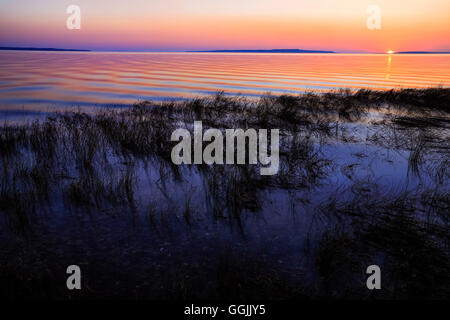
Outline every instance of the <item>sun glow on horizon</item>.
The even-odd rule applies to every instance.
[[[99,50],[174,51],[229,49],[270,49],[283,48],[319,50],[332,50],[338,52],[386,52],[386,48],[394,47],[399,51],[450,51],[448,35],[450,31],[450,21],[447,14],[450,10],[450,1],[446,0],[378,0],[377,4],[381,9],[381,29],[369,30],[366,24],[368,17],[366,10],[372,0],[321,0],[313,2],[302,0],[190,0],[130,0],[125,2],[105,0],[74,0],[81,10],[81,30],[68,30],[66,26],[68,1],[40,0],[38,5],[33,0],[0,0],[0,46],[19,46],[73,48]]]

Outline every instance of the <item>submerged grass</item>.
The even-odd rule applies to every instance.
[[[450,88],[431,88],[382,91],[364,90],[341,90],[325,93],[308,93],[296,96],[263,96],[256,101],[241,97],[229,97],[224,94],[180,102],[142,102],[124,110],[103,110],[96,113],[59,113],[42,121],[12,125],[5,123],[0,129],[0,219],[5,242],[11,250],[0,254],[0,274],[11,275],[2,288],[16,287],[16,296],[65,296],[69,294],[41,281],[59,273],[57,255],[46,252],[53,248],[70,264],[71,252],[85,261],[111,260],[112,265],[105,274],[95,264],[92,271],[101,276],[90,285],[97,288],[108,277],[117,276],[123,282],[109,287],[116,295],[100,289],[87,290],[86,297],[118,297],[187,298],[239,298],[244,299],[324,297],[329,298],[415,298],[419,297],[448,298],[449,239],[448,234],[449,184]],[[256,165],[211,165],[175,166],[171,160],[171,132],[181,127],[191,130],[194,120],[202,120],[204,128],[280,128],[280,170],[275,176],[261,176]],[[234,248],[215,252],[213,260],[203,259],[202,250],[193,239],[198,236],[218,232],[217,239],[225,237],[219,226],[227,225],[240,241],[251,241],[248,219],[261,219],[268,228],[275,217],[285,208],[294,219],[312,216],[319,232],[307,255],[295,258],[302,260],[312,259],[309,270],[301,273],[277,267],[278,261],[263,250],[258,259],[257,245],[243,250]],[[192,248],[189,263],[168,255],[164,265],[146,261],[148,269],[142,268],[148,249],[145,243],[134,235],[120,239],[121,227],[131,225],[136,228],[136,221],[145,221],[150,233],[163,241],[162,245],[153,244],[157,253],[163,255],[173,236],[181,239],[173,254]],[[373,177],[377,172],[376,161],[385,161],[382,154],[391,152],[405,155],[409,181],[399,191],[391,190]],[[380,262],[389,284],[382,293],[368,293],[364,285],[364,265]],[[379,148],[372,160],[362,152],[356,154],[351,163],[341,164],[339,157],[349,157],[348,151],[330,155],[329,147],[352,146],[356,144]],[[111,274],[116,267],[134,273],[124,256],[136,262],[136,276]],[[157,274],[163,280],[134,286],[130,280],[143,280],[147,274]],[[42,259],[49,262],[48,268],[30,261],[44,251]],[[59,229],[65,218],[75,225],[71,231]],[[104,255],[97,257],[99,245],[116,260]],[[15,269],[21,260],[30,262],[31,266]],[[112,244],[108,238],[112,233],[118,240]],[[18,248],[23,250],[12,258],[12,252]],[[79,248],[71,242],[82,242]],[[61,220],[51,218],[59,214]],[[239,241],[232,239],[232,247]]]

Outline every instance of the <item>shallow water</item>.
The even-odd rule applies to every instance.
[[[380,89],[412,87],[417,88],[441,85],[446,86],[450,85],[450,55],[395,55],[373,54],[280,54],[198,53],[136,53],[66,52],[9,52],[0,52],[0,109],[4,116],[18,116],[12,112],[47,111],[53,107],[68,106],[73,107],[99,105],[121,105],[133,103],[139,100],[175,98],[179,99],[202,95],[212,94],[222,90],[230,94],[241,93],[248,96],[256,96],[269,92],[273,94],[293,94],[310,90],[328,90],[338,88],[365,88]]]
[[[89,286],[83,297],[210,298],[239,296],[242,292],[233,293],[233,288],[250,278],[250,297],[269,296],[279,285],[277,279],[286,279],[296,289],[285,296],[292,299],[299,288],[312,297],[366,297],[365,268],[374,262],[381,267],[387,280],[381,298],[395,298],[421,295],[447,297],[446,277],[436,289],[434,279],[448,267],[448,198],[448,127],[416,128],[395,124],[396,115],[379,112],[351,122],[341,120],[337,128],[333,123],[337,120],[328,114],[321,115],[332,129],[321,131],[299,125],[294,132],[285,122],[286,135],[282,136],[280,169],[277,175],[263,179],[253,165],[231,166],[172,166],[155,144],[146,154],[134,153],[121,138],[132,133],[125,128],[148,128],[146,136],[164,140],[163,130],[151,135],[153,129],[171,126],[166,117],[143,117],[155,121],[152,126],[128,122],[111,131],[98,130],[104,121],[96,122],[80,114],[62,119],[48,119],[35,133],[28,143],[19,144],[9,152],[1,149],[0,165],[4,168],[0,175],[0,236],[3,246],[0,250],[0,271],[18,279],[42,279],[42,264],[50,274],[65,274],[61,267],[77,262],[87,274]],[[37,290],[36,285],[20,280],[15,293],[21,295],[20,285],[33,288],[29,295],[55,295]],[[225,117],[210,115],[218,128]],[[411,155],[419,149],[415,170]],[[406,283],[398,294],[396,282]],[[184,119],[183,128],[191,124],[190,119]],[[94,145],[89,143],[94,136],[98,139]]]

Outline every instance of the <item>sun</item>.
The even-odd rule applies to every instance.
[[[387,54],[392,54],[396,52],[392,50],[391,50],[386,51]]]

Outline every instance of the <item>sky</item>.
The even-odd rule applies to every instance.
[[[167,51],[230,49],[258,49],[291,48],[329,50],[340,52],[375,52],[420,50],[439,51],[450,51],[450,0],[444,0],[244,0],[42,0],[0,0],[0,46],[22,46],[68,48],[78,48],[96,50]],[[69,30],[66,26],[67,15],[66,10],[69,5],[78,5],[81,10],[81,30]],[[370,30],[365,23],[370,15],[366,12],[368,5],[377,5],[381,10],[381,29]]]

